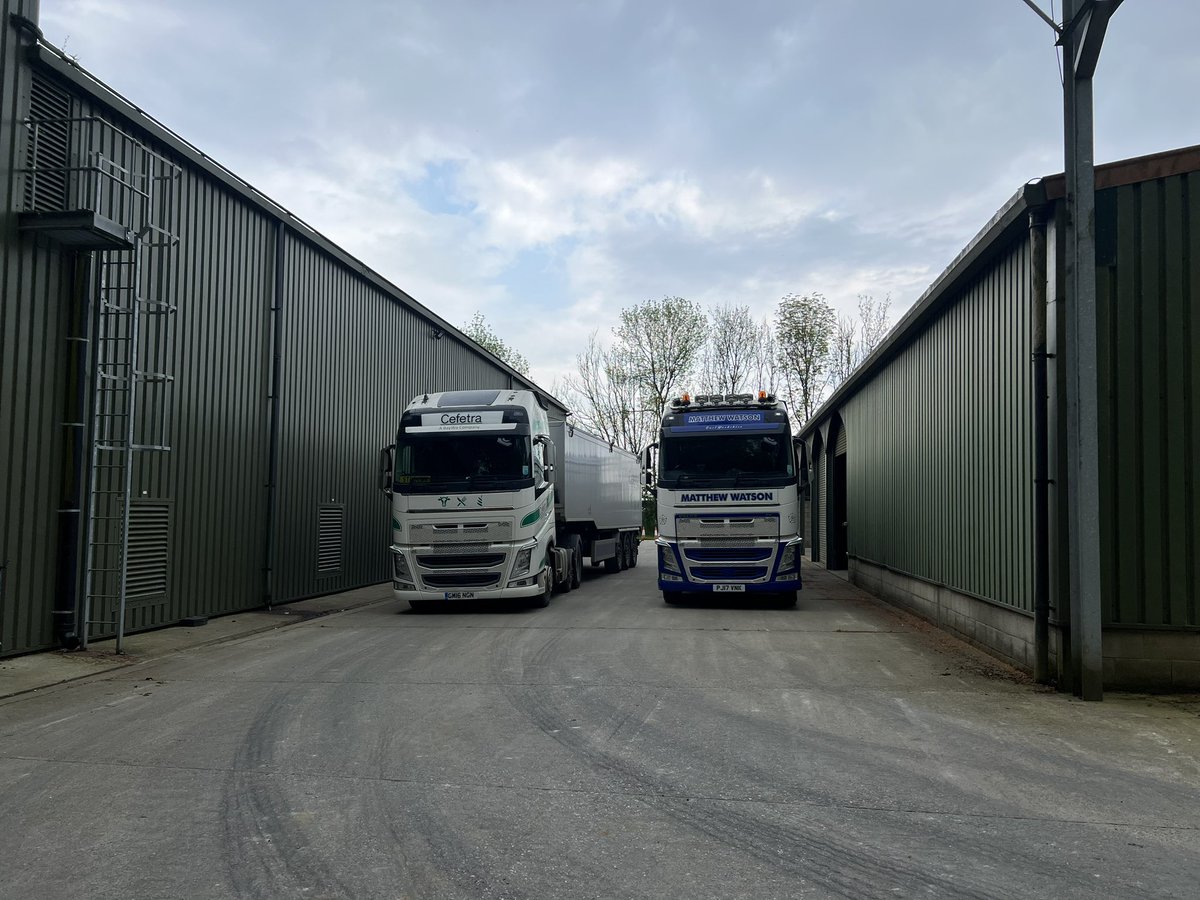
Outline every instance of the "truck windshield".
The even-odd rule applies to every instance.
[[[731,433],[684,435],[663,435],[660,446],[660,484],[666,488],[701,486],[780,486],[794,483],[796,479],[791,443],[785,430],[773,434]]]
[[[408,434],[401,432],[397,443],[394,490],[399,493],[423,493],[448,489],[465,490],[516,490],[533,485],[529,436],[516,434],[451,433],[439,434]]]

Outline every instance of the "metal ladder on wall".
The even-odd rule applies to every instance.
[[[90,471],[87,502],[88,514],[84,553],[84,594],[81,645],[86,650],[94,629],[103,634],[115,632],[117,653],[123,653],[129,590],[131,511],[138,454],[144,451],[168,452],[173,358],[173,325],[177,308],[171,297],[176,237],[154,222],[170,221],[179,169],[141,146],[143,157],[137,171],[97,156],[92,166],[105,177],[96,181],[107,186],[108,205],[136,229],[131,249],[101,251],[96,258],[97,295],[93,313],[93,377],[91,409]],[[97,197],[97,207],[105,205],[106,198]]]

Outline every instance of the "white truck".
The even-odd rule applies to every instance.
[[[800,566],[803,553],[798,496],[800,478],[786,408],[772,396],[760,394],[684,395],[673,401],[663,417],[658,443],[645,450],[645,467],[650,473],[653,446],[658,447],[658,468],[656,480],[658,581],[666,603],[676,603],[690,595],[718,593],[734,596],[760,592],[777,594],[787,605],[794,605],[801,585]]]
[[[403,412],[395,443],[381,452],[381,489],[392,497],[393,593],[417,610],[452,601],[527,598],[536,606],[547,606],[554,591],[566,592],[581,584],[583,557],[614,572],[636,564],[641,521],[640,464],[636,456],[562,421],[552,422],[533,391],[488,389],[431,393],[417,396]]]

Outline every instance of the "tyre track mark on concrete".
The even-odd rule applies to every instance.
[[[493,671],[521,673],[515,682],[497,679],[510,703],[543,733],[586,762],[592,770],[611,776],[625,792],[635,795],[642,802],[683,825],[782,872],[814,882],[826,890],[847,897],[894,896],[890,888],[880,887],[898,882],[938,895],[964,897],[973,900],[997,900],[1010,894],[985,886],[942,876],[895,857],[877,863],[863,856],[863,848],[834,836],[817,823],[773,824],[724,804],[705,804],[703,813],[696,812],[700,806],[685,798],[689,792],[682,786],[595,743],[585,731],[571,727],[570,710],[562,710],[552,691],[534,682],[532,669],[544,670],[563,638],[560,633],[528,654],[516,640],[497,645]],[[807,801],[823,806],[837,806],[831,797],[811,793]],[[507,659],[498,659],[501,652],[508,652]],[[585,692],[571,692],[588,699]]]

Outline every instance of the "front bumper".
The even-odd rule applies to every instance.
[[[476,601],[504,600],[536,597],[544,592],[535,578],[535,583],[529,586],[521,587],[489,588],[466,588],[460,591],[438,591],[404,588],[398,587],[398,582],[393,581],[393,594],[396,599],[406,601],[410,600],[455,602],[459,600]]]
[[[658,554],[658,588],[670,592],[711,593],[775,593],[801,590],[800,560],[804,549],[802,539],[758,540],[734,546],[726,546],[698,541],[673,541],[660,538],[656,543]]]
[[[473,545],[469,547],[392,545],[391,550],[393,557],[393,592],[398,600],[474,600],[524,598],[535,597],[542,593],[544,564],[539,565],[537,545],[531,542],[517,544]]]

